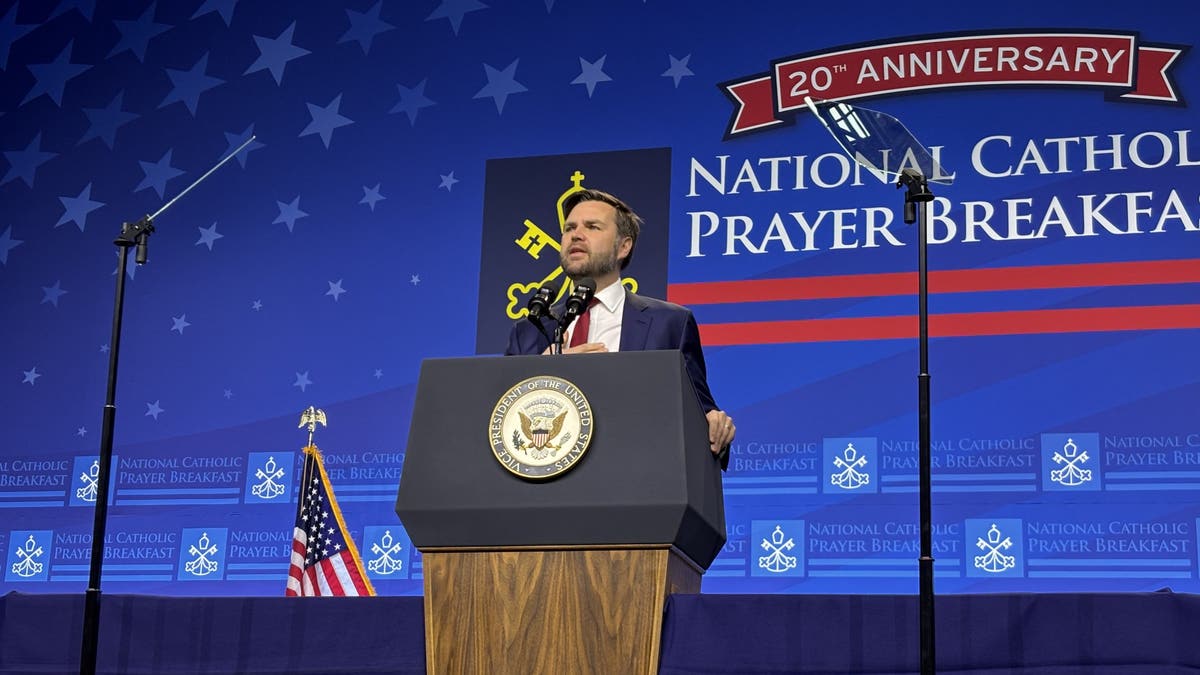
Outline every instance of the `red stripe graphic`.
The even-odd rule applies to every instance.
[[[934,271],[929,273],[929,293],[944,293],[1125,286],[1155,284],[1200,283],[1200,259],[1124,262]],[[729,303],[915,295],[918,291],[917,272],[875,274],[673,284],[668,287],[668,300],[685,305],[697,305]]]
[[[1200,328],[1200,304],[990,312],[930,315],[929,332],[931,337],[955,337],[1165,329]],[[700,325],[702,342],[709,346],[871,340],[914,338],[918,337],[918,318],[913,316],[900,316],[776,321]]]

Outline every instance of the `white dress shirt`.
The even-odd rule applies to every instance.
[[[587,342],[603,342],[609,352],[618,352],[620,345],[623,307],[625,300],[625,290],[619,278],[616,282],[597,292],[594,297],[599,301],[590,309],[590,322]],[[571,339],[577,319],[568,327],[565,344],[570,344]]]

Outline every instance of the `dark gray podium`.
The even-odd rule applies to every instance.
[[[678,351],[656,351],[586,355],[429,359],[422,365],[396,510],[415,546],[423,553],[427,664],[429,673],[571,673],[657,672],[662,609],[669,592],[699,592],[700,578],[726,540],[720,469],[707,443],[707,426]],[[595,419],[591,446],[570,471],[545,481],[518,477],[497,460],[489,444],[489,424],[498,400],[518,383],[535,376],[552,376],[572,382],[588,398]]]

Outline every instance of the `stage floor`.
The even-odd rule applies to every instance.
[[[424,673],[423,606],[421,597],[337,598],[225,597],[210,598],[104,595],[102,603],[99,672],[128,674],[189,673]],[[1088,673],[1136,675],[1200,673],[1200,596],[1156,593],[945,595],[936,600],[937,672],[942,675],[976,674],[1077,675]],[[918,673],[918,605],[916,596],[722,595],[680,595],[669,598],[665,617],[661,672],[665,674],[794,673]],[[11,593],[0,598],[0,673],[77,673],[84,596]]]

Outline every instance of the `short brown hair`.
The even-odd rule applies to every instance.
[[[628,237],[631,241],[631,248],[629,254],[621,261],[620,269],[624,270],[628,265],[632,257],[641,228],[644,222],[628,205],[618,198],[608,193],[598,190],[585,188],[570,194],[563,202],[563,214],[564,218],[579,204],[586,201],[596,201],[608,204],[616,210],[616,224],[619,237]]]

